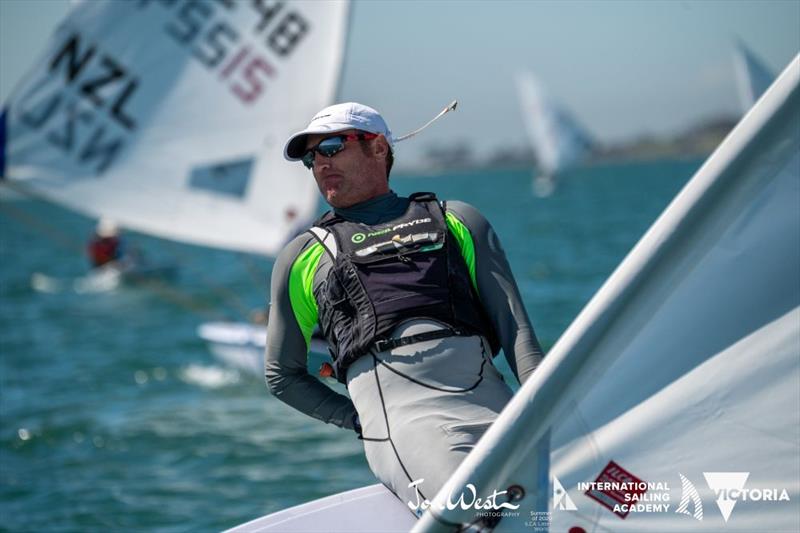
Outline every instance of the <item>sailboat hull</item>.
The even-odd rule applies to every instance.
[[[226,364],[235,368],[260,377],[264,376],[264,354],[266,346],[267,334],[267,326],[242,322],[207,322],[200,325],[197,330],[198,336],[205,341],[213,355]],[[327,343],[320,337],[312,336],[310,350],[315,355],[310,363],[319,365],[317,354],[328,355]]]
[[[415,517],[384,485],[376,484],[320,499],[263,517],[230,529],[225,533],[262,533],[291,531],[309,533],[376,533],[408,531],[416,521]]]

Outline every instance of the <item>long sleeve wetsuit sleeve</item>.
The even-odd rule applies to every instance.
[[[503,249],[497,236],[490,224],[475,208],[462,202],[454,201],[446,203],[448,211],[454,215],[468,228],[473,240],[475,260],[475,278],[479,297],[498,336],[507,361],[520,383],[524,383],[540,363],[543,357],[543,353],[522,301],[519,291]]]
[[[301,235],[290,242],[278,257],[273,268],[271,283],[271,302],[269,315],[267,344],[265,358],[265,376],[268,388],[274,396],[296,409],[319,420],[352,430],[355,407],[349,398],[334,391],[307,371],[307,356],[308,350],[305,338],[297,321],[289,294],[289,278],[293,264],[298,255],[308,244],[310,239],[309,235]]]

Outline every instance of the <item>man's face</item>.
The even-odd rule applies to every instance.
[[[385,156],[388,146],[384,138],[380,137],[366,141],[347,141],[341,151],[330,157],[315,152],[314,164],[312,170],[320,192],[330,205],[337,208],[345,208],[381,195],[389,191],[385,168]],[[307,137],[306,150],[316,145],[323,139],[336,135],[359,133],[355,130],[347,130],[333,134],[312,134]]]

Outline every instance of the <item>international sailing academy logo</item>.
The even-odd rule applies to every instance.
[[[703,507],[701,498],[696,488],[691,481],[686,478],[682,473],[679,474],[682,484],[680,504],[676,510],[676,513],[692,516],[698,521],[702,521],[703,517]],[[690,503],[693,505],[693,514],[688,511]]]
[[[553,476],[553,508],[556,509],[570,511],[575,511],[577,508],[573,501],[556,476]]]
[[[624,469],[614,461],[610,461],[593,482],[579,482],[576,487],[586,495],[611,511],[622,519],[626,519],[629,513],[650,514],[671,512],[671,490],[668,481],[646,482]],[[736,505],[739,501],[775,504],[791,501],[786,488],[764,488],[763,484],[757,488],[745,488],[750,472],[703,472],[708,486],[715,494],[717,505],[725,522],[728,522]],[[704,520],[703,501],[697,488],[686,476],[679,472],[681,483],[681,495],[680,502],[674,512],[692,517],[699,522]],[[553,508],[563,510],[577,510],[559,480],[553,477]]]

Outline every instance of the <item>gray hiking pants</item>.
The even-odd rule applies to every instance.
[[[417,487],[419,498],[431,500],[470,451],[512,396],[512,391],[492,364],[488,343],[482,336],[454,337],[416,343],[364,356],[351,365],[347,372],[348,391],[358,412],[363,431],[365,453],[369,466],[378,479],[404,502],[418,503],[418,494],[410,483],[424,479]],[[429,320],[416,320],[397,327],[392,337],[397,338],[443,328],[439,323]]]

